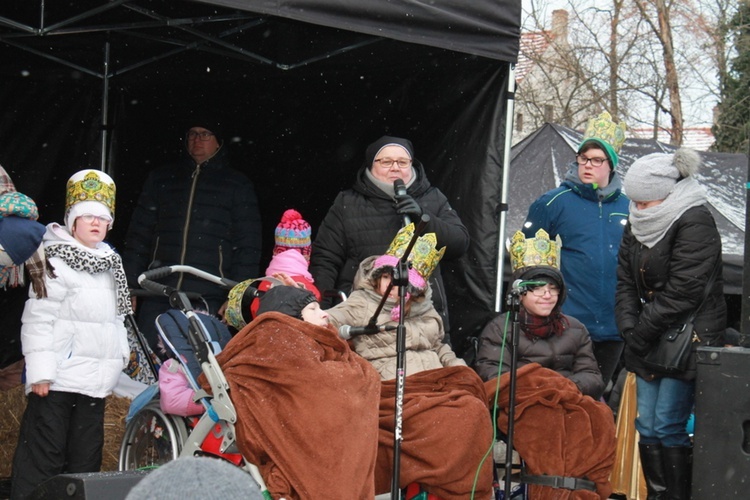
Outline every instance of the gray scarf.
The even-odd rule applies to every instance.
[[[364,170],[367,178],[378,188],[386,194],[392,197],[396,196],[395,195],[393,184],[391,183],[384,182],[374,177],[369,168]],[[408,188],[414,183],[417,178],[417,173],[413,166],[411,168],[412,175],[410,181],[404,185]]]
[[[674,188],[663,202],[656,206],[641,210],[636,209],[635,202],[630,201],[630,209],[629,220],[633,234],[639,242],[647,247],[651,248],[662,239],[675,221],[690,208],[703,205],[708,201],[705,189],[691,176],[676,183]]]

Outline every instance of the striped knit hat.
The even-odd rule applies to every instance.
[[[311,250],[311,227],[302,217],[300,213],[293,209],[288,209],[284,213],[280,222],[275,229],[275,245],[273,249],[273,256],[290,249],[294,249],[298,251],[309,261]]]

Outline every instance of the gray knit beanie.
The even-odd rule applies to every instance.
[[[125,500],[184,500],[188,498],[194,498],[222,500],[230,499],[263,500],[263,496],[258,485],[248,473],[233,465],[219,458],[197,457],[184,457],[169,462],[150,473],[134,486],[127,496]]]
[[[632,200],[638,202],[646,202],[666,199],[678,181],[696,173],[700,165],[700,156],[693,150],[682,148],[673,154],[657,153],[650,154],[636,160],[630,167],[625,175],[623,183],[626,195]]]

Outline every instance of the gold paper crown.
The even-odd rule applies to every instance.
[[[436,250],[437,238],[435,233],[427,233],[417,239],[408,259],[412,266],[426,282],[429,279],[445,252],[446,247]],[[396,236],[392,241],[386,253],[386,254],[400,259],[404,254],[414,234],[415,228],[414,223],[410,224],[400,229]]]
[[[562,244],[559,234],[554,241],[550,240],[549,235],[544,229],[539,229],[536,233],[535,237],[527,239],[521,231],[517,231],[512,237],[510,245],[510,251],[511,267],[514,272],[518,269],[524,267],[544,265],[560,268],[560,255]]]
[[[74,204],[85,201],[94,201],[99,202],[105,205],[113,216],[115,212],[115,192],[116,190],[114,182],[106,173],[94,170],[86,170],[73,175],[67,182],[66,205],[67,212]]]
[[[623,121],[615,125],[610,114],[606,110],[597,117],[590,119],[587,124],[582,143],[590,139],[598,139],[610,144],[618,155],[625,140],[625,133],[627,126]]]

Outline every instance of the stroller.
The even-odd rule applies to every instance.
[[[189,266],[170,266],[147,271],[139,277],[139,284],[151,292],[168,297],[171,306],[177,310],[164,313],[157,318],[157,328],[164,344],[185,372],[188,381],[206,410],[201,416],[184,417],[163,412],[158,397],[158,385],[152,385],[135,399],[132,404],[119,454],[119,467],[121,471],[154,468],[176,458],[200,455],[217,457],[229,461],[251,474],[260,487],[265,498],[271,498],[257,467],[247,462],[237,450],[235,439],[234,425],[237,419],[236,411],[229,396],[229,386],[215,357],[231,337],[226,326],[194,311],[187,295],[183,292],[152,281],[177,273],[189,273],[230,289],[237,283],[210,274]],[[204,374],[211,387],[212,395],[207,394],[197,383],[199,373]]]

